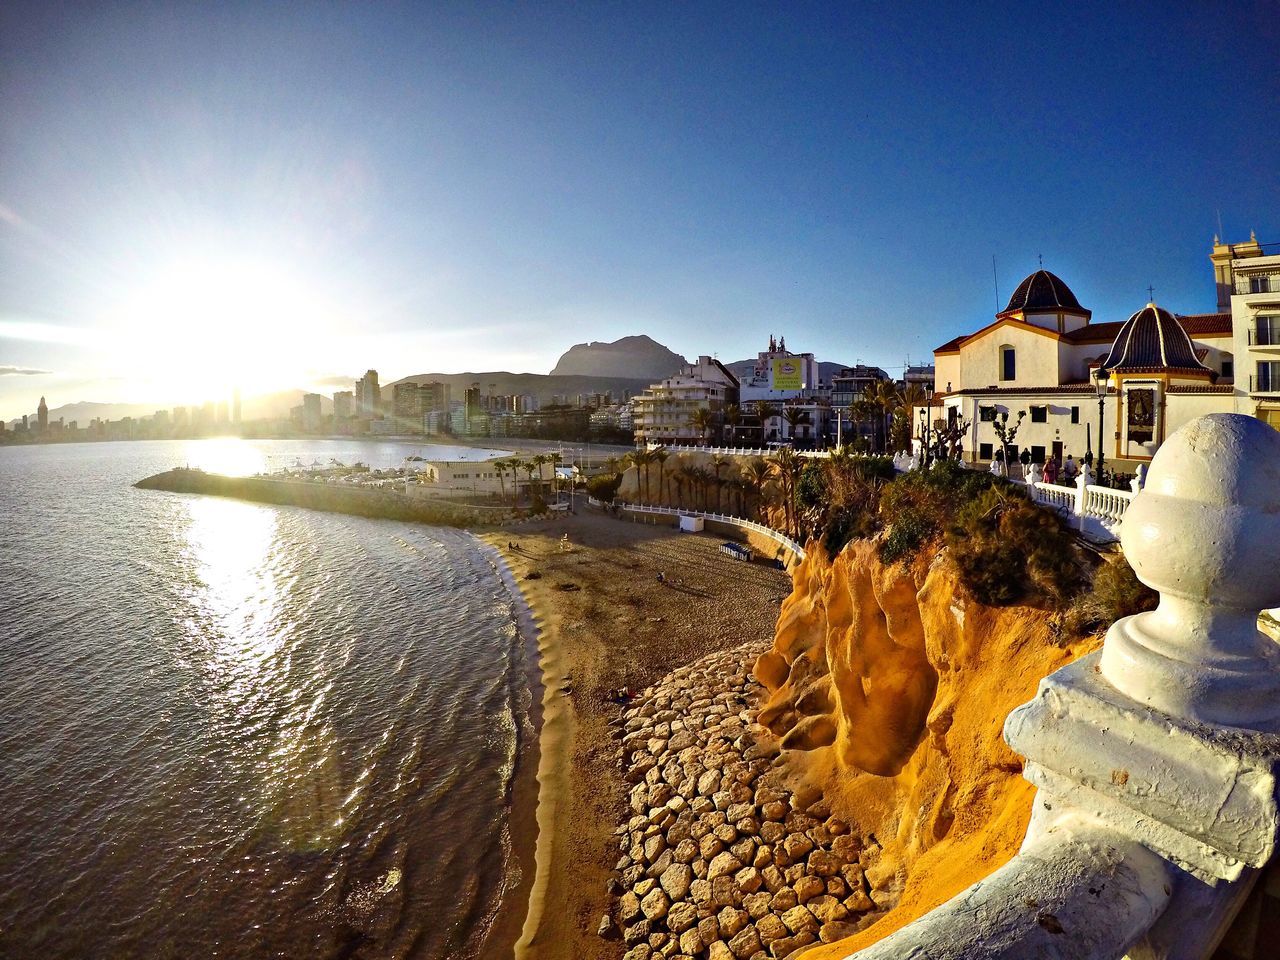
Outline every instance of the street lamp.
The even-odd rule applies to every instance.
[[[925,400],[925,447],[923,461],[925,467],[929,466],[930,461],[931,443],[932,402],[933,392],[933,386],[927,383],[924,388]]]
[[[1101,485],[1104,457],[1104,442],[1103,438],[1104,424],[1104,405],[1108,390],[1108,384],[1110,372],[1104,367],[1099,367],[1095,374],[1095,388],[1098,399],[1099,407],[1098,456],[1097,461],[1097,482]]]

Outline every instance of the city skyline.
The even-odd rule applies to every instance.
[[[0,170],[0,402],[6,419],[34,410],[37,396],[170,405],[201,402],[215,383],[246,392],[332,386],[373,365],[390,381],[415,373],[502,369],[545,373],[570,344],[645,333],[684,356],[751,357],[771,332],[828,361],[873,363],[893,372],[986,317],[1039,262],[1065,278],[1099,321],[1125,319],[1148,295],[1179,313],[1212,309],[1209,240],[1280,240],[1280,185],[1256,138],[1278,84],[1270,60],[1278,32],[1262,3],[1237,5],[1228,19],[1161,5],[955,13],[925,18],[910,10],[852,12],[717,6],[642,12],[504,11],[485,7],[279,10],[87,11],[66,22],[40,5],[11,5],[0,17],[0,99],[6,133]],[[883,36],[913,37],[912,44],[881,45]]]

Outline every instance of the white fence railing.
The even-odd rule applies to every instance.
[[[1118,539],[1122,520],[1137,491],[1141,489],[1145,470],[1140,466],[1129,491],[1095,485],[1086,467],[1070,486],[1042,482],[1037,465],[1032,465],[1025,482],[1029,492],[1037,502],[1055,508],[1076,525],[1080,532],[1091,539],[1102,542]]]
[[[794,540],[782,533],[760,523],[731,515],[660,506],[652,506],[615,502],[614,506],[621,510],[639,514],[694,517],[729,525],[759,533],[769,538],[783,547],[801,561],[805,559],[805,549]],[[605,506],[599,501],[589,501],[594,505]]]
[[[696,453],[700,454],[748,457],[768,457],[778,454],[780,447],[768,448],[719,447],[696,445],[673,445],[650,441],[646,445],[646,449],[651,451],[662,448],[674,453]],[[830,457],[830,450],[817,450],[813,451],[795,450],[796,454],[803,457],[823,459]]]

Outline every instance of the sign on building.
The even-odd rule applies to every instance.
[[[804,388],[801,361],[797,358],[774,358],[772,362],[772,388],[776,390],[799,390]]]

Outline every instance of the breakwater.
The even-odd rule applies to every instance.
[[[497,524],[512,517],[511,511],[460,504],[408,495],[391,490],[264,477],[237,477],[211,473],[199,469],[177,468],[139,480],[134,486],[142,489],[221,496],[268,504],[293,506],[370,518],[394,520],[464,528]]]

